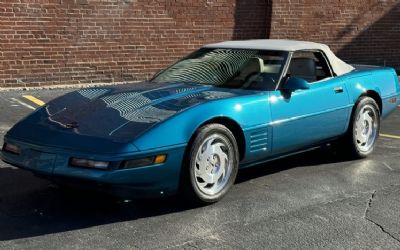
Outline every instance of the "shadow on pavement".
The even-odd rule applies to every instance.
[[[354,160],[349,157],[337,154],[331,147],[324,147],[314,150],[294,155],[280,159],[272,161],[256,166],[240,170],[236,183],[240,183],[256,178],[272,174],[293,168],[302,167],[307,167],[349,161]]]
[[[37,178],[27,171],[11,168],[0,168],[0,187],[4,190],[0,196],[0,240],[10,240],[43,235],[80,229],[113,223],[174,213],[197,208],[190,205],[184,200],[174,197],[150,200],[137,200],[126,202],[101,193],[77,191],[66,191],[46,181]],[[278,160],[262,165],[240,171],[236,182],[239,183],[292,168],[310,166],[343,161],[327,150],[321,149]]]

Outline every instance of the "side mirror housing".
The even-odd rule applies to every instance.
[[[283,87],[283,90],[291,91],[292,92],[298,90],[305,90],[310,88],[309,85],[309,83],[305,80],[301,78],[294,77],[290,77],[285,83]]]

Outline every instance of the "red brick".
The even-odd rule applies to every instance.
[[[400,13],[400,5],[397,0],[355,0],[351,1],[335,0],[330,1],[304,0],[177,0],[133,0],[129,1],[77,0],[0,1],[0,87],[6,87],[27,84],[31,86],[54,84],[92,83],[134,80],[142,80],[148,78],[155,72],[202,45],[218,41],[236,39],[283,38],[318,41],[329,44],[343,58],[353,63],[385,64],[398,67],[400,63],[400,25],[398,21]]]

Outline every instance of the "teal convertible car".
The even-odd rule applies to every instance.
[[[210,203],[220,200],[233,185],[239,168],[243,168],[334,142],[346,153],[358,158],[368,156],[373,150],[379,131],[381,119],[390,114],[399,105],[400,87],[396,73],[393,69],[367,66],[351,66],[336,57],[326,45],[309,42],[282,40],[251,40],[247,41],[231,41],[207,45],[160,72],[149,81],[108,87],[82,89],[55,99],[17,123],[5,136],[1,156],[3,161],[60,183],[99,189],[125,196],[156,196],[171,195],[180,192],[194,201]]]

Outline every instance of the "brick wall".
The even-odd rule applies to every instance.
[[[350,0],[346,1],[340,0],[275,0],[273,6],[273,12],[271,34],[270,38],[286,38],[310,40],[329,44],[334,51],[342,58],[351,63],[355,63],[381,65],[385,64],[400,69],[400,0]]]
[[[0,64],[0,86],[20,86],[26,84],[30,86],[57,84],[89,83],[139,80],[148,77],[156,71],[206,43],[236,38],[264,38],[267,23],[265,17],[266,1],[245,1],[249,4],[238,4],[240,10],[236,12],[236,1],[227,0],[93,0],[17,0],[0,2]],[[237,14],[252,28],[236,24]]]
[[[206,43],[234,39],[267,38],[288,38],[317,41],[327,43],[344,58],[352,62],[399,65],[400,9],[398,1],[392,0],[355,0],[351,1],[335,0],[331,1],[301,0],[24,0],[0,1],[0,87],[109,82],[139,80],[147,78],[156,71]]]

